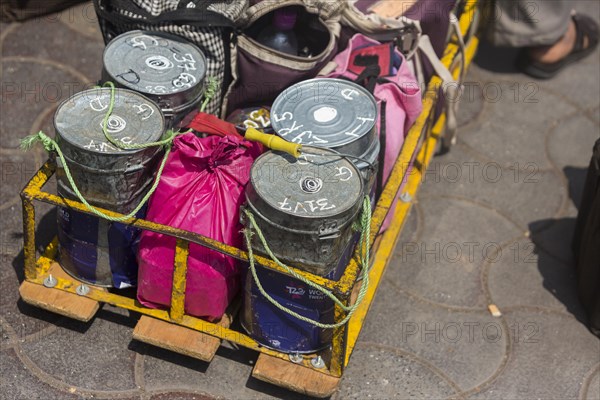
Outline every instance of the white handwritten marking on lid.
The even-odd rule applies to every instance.
[[[359,93],[357,90],[353,89],[345,89],[341,91],[342,96],[348,100],[354,100],[353,94],[354,95],[358,95]]]
[[[333,108],[334,107],[323,106],[316,110],[313,114],[314,119],[318,122],[322,123],[326,123],[331,121],[336,118],[336,117],[338,113],[337,109]]]

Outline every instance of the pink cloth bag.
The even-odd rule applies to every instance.
[[[410,128],[422,111],[422,104],[421,91],[414,75],[411,71],[408,63],[402,54],[394,49],[394,54],[391,58],[400,59],[400,66],[390,75],[383,70],[375,86],[373,94],[378,104],[379,117],[376,126],[377,132],[381,134],[381,104],[385,101],[385,148],[380,151],[385,151],[384,164],[379,168],[383,168],[383,186],[387,180],[395,162],[401,150],[405,138]],[[352,58],[352,53],[356,50],[371,46],[377,46],[382,44],[361,34],[356,34],[351,39],[346,49],[335,57],[333,61],[337,66],[334,71],[326,76],[333,78],[345,78],[355,81],[359,76],[350,70],[350,62]],[[388,228],[393,217],[393,211],[398,200],[396,198],[383,224],[381,232]],[[405,176],[410,175],[410,168]],[[403,188],[398,192],[399,196]]]
[[[251,165],[260,152],[259,147],[236,136],[211,136],[200,138],[191,133],[176,138],[156,191],[150,200],[146,220],[194,232],[233,246],[242,246],[241,225],[239,221],[239,209],[244,198],[243,191],[249,177]],[[238,261],[232,258],[191,242],[189,249],[185,305],[186,314],[213,319],[221,317],[229,303],[240,289]],[[170,306],[173,277],[176,238],[144,230],[141,238],[138,251],[139,277],[137,296],[139,301],[148,307],[161,308]]]

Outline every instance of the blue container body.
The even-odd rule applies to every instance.
[[[310,353],[318,351],[331,345],[333,330],[319,328],[307,322],[302,321],[280,310],[271,304],[259,291],[250,272],[246,270],[242,324],[250,336],[266,347],[288,353]],[[257,265],[257,274],[262,285],[266,292],[282,305],[301,315],[326,324],[334,323],[334,302],[321,292],[290,276]],[[340,278],[352,256],[361,234],[357,233],[347,245],[342,257],[337,266],[326,278],[336,280]]]
[[[97,286],[112,287],[122,289],[137,285],[137,267],[136,255],[141,231],[131,226],[116,222],[112,222],[67,208],[59,207],[58,212],[58,230],[60,262],[63,268],[70,274],[78,279]],[[145,208],[136,215],[142,219],[145,215]]]

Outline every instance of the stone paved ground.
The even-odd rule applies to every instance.
[[[576,296],[573,263],[569,245],[591,147],[600,132],[600,65],[598,52],[550,82],[537,82],[513,71],[514,51],[483,48],[468,76],[458,143],[450,153],[434,160],[375,301],[336,399],[397,398],[600,399],[600,341],[586,330],[583,313]],[[143,400],[224,398],[233,399],[301,398],[248,377],[256,357],[255,353],[223,347],[210,365],[131,341],[131,331],[138,317],[106,305],[91,323],[83,324],[37,310],[20,302],[17,290],[22,275],[21,212],[17,193],[46,157],[40,149],[25,154],[16,149],[20,137],[42,129],[52,133],[51,117],[59,101],[98,79],[103,45],[89,4],[55,16],[21,24],[1,24],[2,111],[0,143],[2,185],[0,207],[1,240],[0,291],[0,398],[5,399],[54,399],[111,398]],[[51,238],[52,209],[44,208],[41,243]],[[576,7],[600,19],[600,2],[576,1]],[[494,319],[486,309],[493,302],[504,316]]]

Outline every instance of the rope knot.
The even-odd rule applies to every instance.
[[[40,130],[37,134],[33,134],[26,137],[21,140],[20,147],[21,149],[26,151],[30,149],[35,143],[40,142],[48,152],[55,151],[55,142],[49,137]]]

